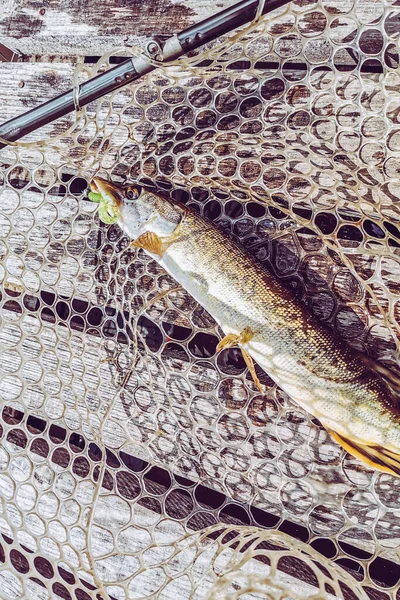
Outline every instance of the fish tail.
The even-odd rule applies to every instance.
[[[335,439],[345,450],[371,467],[400,478],[400,454],[391,451],[379,445],[369,445],[364,442],[344,436],[325,426],[326,429],[333,439]]]

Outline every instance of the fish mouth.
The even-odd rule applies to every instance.
[[[123,203],[122,195],[120,186],[117,185],[100,177],[94,177],[90,183],[90,190],[95,194],[100,194],[102,198],[108,201],[113,210],[119,213],[121,207]]]

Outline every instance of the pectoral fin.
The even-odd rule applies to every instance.
[[[353,439],[341,435],[325,426],[325,427],[328,432],[345,450],[371,467],[378,470],[395,476],[400,477],[400,454],[391,451],[381,446],[375,445],[369,445]]]
[[[181,230],[182,220],[176,227],[172,234],[162,240],[156,233],[151,231],[147,231],[142,234],[135,240],[131,242],[131,246],[142,248],[150,253],[155,254],[162,256],[169,246],[179,239]]]
[[[135,247],[142,248],[150,253],[160,255],[161,257],[165,249],[163,242],[157,234],[151,231],[147,231],[139,236],[139,237],[130,244]]]

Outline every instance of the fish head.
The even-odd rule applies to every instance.
[[[127,235],[135,239],[144,232],[151,231],[160,235],[170,234],[179,223],[182,217],[184,210],[168,199],[163,197],[158,193],[138,184],[117,184],[96,176],[90,183],[89,199],[99,203],[99,219],[108,224],[117,223]]]

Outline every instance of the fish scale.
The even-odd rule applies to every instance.
[[[252,338],[240,345],[294,401],[320,420],[330,433],[343,447],[375,468],[400,476],[400,413],[396,396],[382,376],[387,375],[384,367],[379,367],[379,376],[374,368],[374,363],[341,341],[330,331],[317,322],[291,291],[284,286],[226,233],[193,210],[158,195],[136,189],[134,202],[126,202],[126,189],[96,177],[92,185],[93,192],[102,194],[104,200],[110,207],[110,215],[117,214],[119,226],[134,240],[134,245],[142,247],[184,288],[211,314],[226,335],[233,334],[238,336],[247,328],[251,328]],[[388,379],[393,381],[395,377],[392,373]]]

